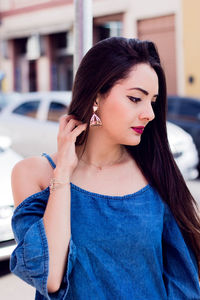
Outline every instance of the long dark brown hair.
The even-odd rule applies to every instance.
[[[89,128],[89,122],[93,112],[93,106],[98,94],[105,96],[118,81],[127,77],[132,67],[140,63],[146,63],[152,67],[157,74],[159,82],[159,94],[156,103],[154,107],[155,119],[148,124],[142,136],[140,144],[136,146],[125,146],[128,151],[135,160],[144,175],[148,181],[158,192],[162,198],[169,206],[182,232],[184,239],[192,248],[196,256],[199,267],[200,265],[200,220],[196,203],[188,189],[184,180],[175,162],[168,143],[166,125],[166,118],[167,96],[165,75],[160,60],[159,55],[154,43],[147,41],[141,41],[137,39],[128,39],[120,37],[113,37],[101,41],[91,48],[83,58],[75,77],[73,89],[72,101],[69,108],[69,114],[73,114],[80,120],[88,123],[88,129],[77,138],[76,145],[86,144]]]

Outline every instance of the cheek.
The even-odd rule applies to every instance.
[[[104,129],[110,133],[115,135],[115,133],[119,134],[120,132],[124,135],[124,130],[126,130],[129,123],[131,124],[132,120],[131,121],[130,110],[130,106],[126,103],[122,103],[119,101],[108,101],[102,108],[100,112],[101,118],[103,125]]]
[[[104,120],[104,124],[111,123],[116,125],[117,124],[121,125],[119,124],[126,118],[128,111],[127,106],[116,101],[114,103],[108,102],[103,108],[101,112],[102,119],[102,123]]]

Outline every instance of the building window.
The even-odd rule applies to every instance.
[[[54,47],[54,50],[62,49],[66,49],[67,45],[67,32],[59,32],[61,33],[52,34],[51,36]]]
[[[52,80],[52,90],[65,91],[70,90],[72,89],[73,75],[73,53],[71,53],[71,49],[72,49],[71,45],[72,41],[70,38],[70,33],[66,32],[62,32],[60,33],[53,34],[49,37],[51,38],[52,58],[51,76]]]
[[[106,22],[102,24],[97,26],[96,28],[97,34],[97,38],[98,40],[102,40],[110,37],[117,36],[121,36],[122,34],[122,22],[120,21],[109,21],[111,22]]]

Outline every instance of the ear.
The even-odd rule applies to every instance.
[[[99,98],[97,97],[94,102],[94,104],[98,106],[99,104]]]
[[[101,97],[99,93],[98,92],[96,99],[95,100],[95,104],[99,106],[99,104]]]

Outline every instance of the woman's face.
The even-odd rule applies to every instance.
[[[142,132],[144,131],[147,124],[154,119],[155,115],[152,107],[156,101],[158,93],[158,78],[156,72],[148,64],[142,63],[133,67],[127,78],[120,81],[112,88],[106,97],[99,98],[97,114],[100,118],[103,124],[101,128],[104,132],[113,142],[113,143],[127,145],[137,145],[140,143]]]

